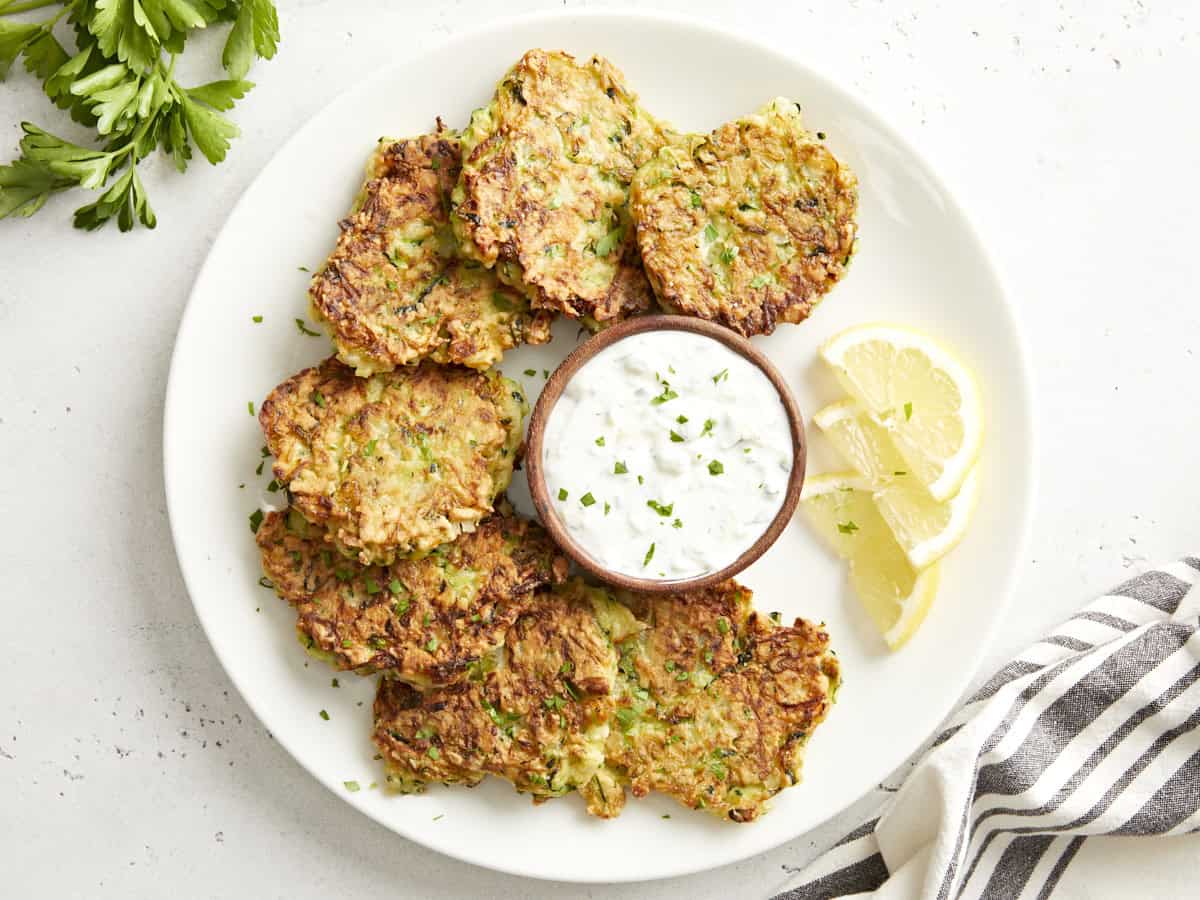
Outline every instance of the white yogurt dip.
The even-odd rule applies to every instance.
[[[715,572],[732,563],[759,538],[782,506],[793,462],[792,438],[786,411],[773,384],[760,369],[713,338],[666,328],[630,336],[602,350],[575,373],[548,416],[541,459],[551,503],[573,538],[599,563],[618,572],[643,579],[678,580]]]

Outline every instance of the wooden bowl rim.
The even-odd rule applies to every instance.
[[[777,540],[794,514],[799,501],[806,471],[807,449],[803,418],[792,394],[781,374],[768,357],[747,339],[725,327],[706,320],[681,315],[656,314],[625,320],[594,335],[570,353],[547,380],[530,416],[527,434],[524,466],[534,507],[543,525],[560,548],[585,570],[607,583],[619,588],[646,593],[672,593],[703,588],[725,581],[742,571],[762,556]],[[576,373],[599,352],[627,337],[656,330],[674,330],[692,333],[715,339],[759,368],[774,386],[784,407],[792,437],[793,463],[782,505],[763,533],[730,564],[717,571],[690,578],[670,580],[642,579],[612,570],[595,560],[573,537],[557,514],[550,499],[542,462],[546,422],[566,386]]]

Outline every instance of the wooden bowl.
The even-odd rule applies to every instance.
[[[782,376],[765,355],[744,338],[725,327],[697,318],[673,315],[651,315],[626,320],[597,334],[575,349],[549,377],[530,417],[524,466],[533,502],[541,522],[561,549],[583,568],[605,582],[618,587],[646,593],[669,593],[701,588],[721,582],[741,572],[761,556],[778,538],[793,515],[799,500],[806,467],[806,444],[803,420],[793,397]],[[555,405],[568,383],[578,371],[600,351],[627,337],[654,330],[675,330],[697,334],[715,339],[756,366],[773,384],[784,407],[792,438],[793,462],[782,506],[759,538],[733,562],[717,571],[689,578],[672,580],[639,578],[615,571],[598,562],[575,540],[559,517],[551,501],[542,464],[543,444],[546,424]]]

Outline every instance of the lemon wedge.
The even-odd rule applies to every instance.
[[[819,354],[830,365],[843,387],[887,432],[906,464],[904,469],[927,487],[934,500],[946,501],[958,493],[979,456],[983,435],[983,410],[978,388],[970,372],[948,351],[927,335],[904,327],[887,324],[868,324],[847,329],[825,342]]]
[[[814,421],[842,457],[861,474],[871,487],[876,506],[914,568],[920,570],[934,563],[957,545],[965,533],[978,496],[977,466],[972,467],[957,494],[944,502],[934,499],[930,492],[907,468],[908,464],[895,445],[888,430],[873,419],[854,400],[844,400],[826,407],[814,414]]]
[[[936,563],[920,571],[914,568],[877,507],[872,486],[861,474],[846,472],[814,476],[805,481],[801,507],[814,528],[837,554],[849,562],[850,583],[890,648],[897,649],[907,641],[922,623],[937,592],[941,569]]]

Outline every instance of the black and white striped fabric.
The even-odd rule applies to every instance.
[[[1103,596],[1001,669],[950,718],[880,814],[850,833],[802,873],[802,883],[776,900],[818,900],[872,892],[878,897],[916,897],[943,900],[1040,900],[1049,897],[1088,835],[1178,835],[1200,831],[1200,569],[1200,558],[1189,559],[1136,577]]]

